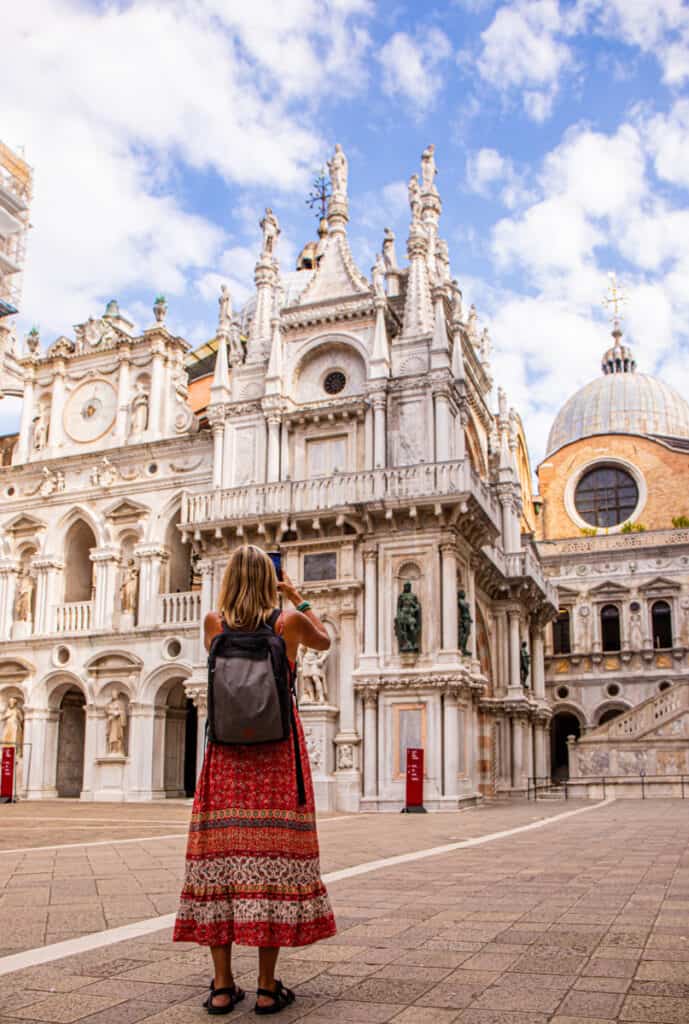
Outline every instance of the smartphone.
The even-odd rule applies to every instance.
[[[268,555],[272,562],[279,582],[283,582],[282,563],[282,559],[280,551],[268,551]]]

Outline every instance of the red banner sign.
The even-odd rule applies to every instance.
[[[406,807],[423,807],[424,756],[424,748],[407,748],[406,773]]]
[[[2,748],[2,755],[0,763],[0,798],[12,800],[14,793],[15,747],[6,746]]]

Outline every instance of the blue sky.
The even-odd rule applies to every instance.
[[[350,160],[350,240],[359,265],[368,273],[386,225],[395,229],[399,256],[404,255],[409,217],[405,184],[427,142],[435,142],[443,210],[441,229],[449,244],[453,274],[493,335],[493,373],[525,420],[533,463],[541,459],[552,417],[574,388],[596,376],[609,330],[601,303],[609,270],[617,270],[629,296],[624,327],[642,371],[658,373],[689,397],[689,97],[689,6],[679,0],[453,0],[434,4],[360,0],[144,0],[114,3],[79,0],[25,0],[4,13],[0,138],[24,150],[35,171],[35,194],[20,332],[37,322],[45,345],[116,297],[141,328],[150,325],[152,299],[161,290],[169,298],[169,327],[197,344],[214,333],[219,284],[228,281],[237,306],[250,292],[263,206],[272,205],[282,224],[281,267],[291,271],[298,248],[315,233],[316,222],[304,202],[311,180],[338,140]],[[16,401],[0,402],[0,429],[5,433],[17,421]]]

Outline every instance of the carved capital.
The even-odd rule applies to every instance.
[[[368,563],[376,561],[378,557],[377,549],[373,548],[364,548],[362,552],[363,559],[365,563]]]
[[[143,543],[135,546],[133,550],[133,554],[141,559],[159,559],[162,561],[169,559],[169,555],[166,549],[159,544],[153,543]]]

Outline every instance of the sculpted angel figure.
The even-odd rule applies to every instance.
[[[491,342],[488,328],[484,328],[480,340],[480,357],[483,362],[487,362],[489,359],[491,351]]]
[[[409,180],[408,187],[408,197],[413,221],[419,221],[421,213],[421,192],[417,174],[412,174]]]
[[[382,253],[386,270],[393,270],[398,268],[395,247],[395,233],[390,229],[385,227],[382,249]]]
[[[232,306],[231,295],[226,284],[222,284],[220,289],[219,306],[218,330],[229,330],[232,322]]]
[[[458,283],[457,279],[453,279],[452,284],[452,316],[454,321],[462,322],[463,314],[462,293]]]
[[[263,233],[262,252],[262,256],[272,256],[275,248],[280,231],[279,223],[271,208],[267,207],[265,211],[265,215],[261,220],[259,225]]]
[[[105,709],[107,721],[107,754],[125,756],[125,732],[127,721],[126,705],[122,694],[115,693]]]
[[[328,164],[332,190],[334,196],[346,197],[347,193],[348,177],[348,162],[340,144],[336,144],[334,154]]]
[[[434,144],[429,144],[424,150],[421,157],[422,169],[422,175],[423,187],[425,191],[432,191],[434,188],[434,180],[437,173],[437,169],[434,157]]]
[[[384,298],[386,294],[385,289],[385,264],[382,254],[379,253],[376,257],[375,263],[372,269],[372,273],[373,289],[376,297]]]
[[[475,305],[472,303],[469,310],[467,325],[467,331],[470,339],[474,340],[477,334],[477,322],[478,318]]]

